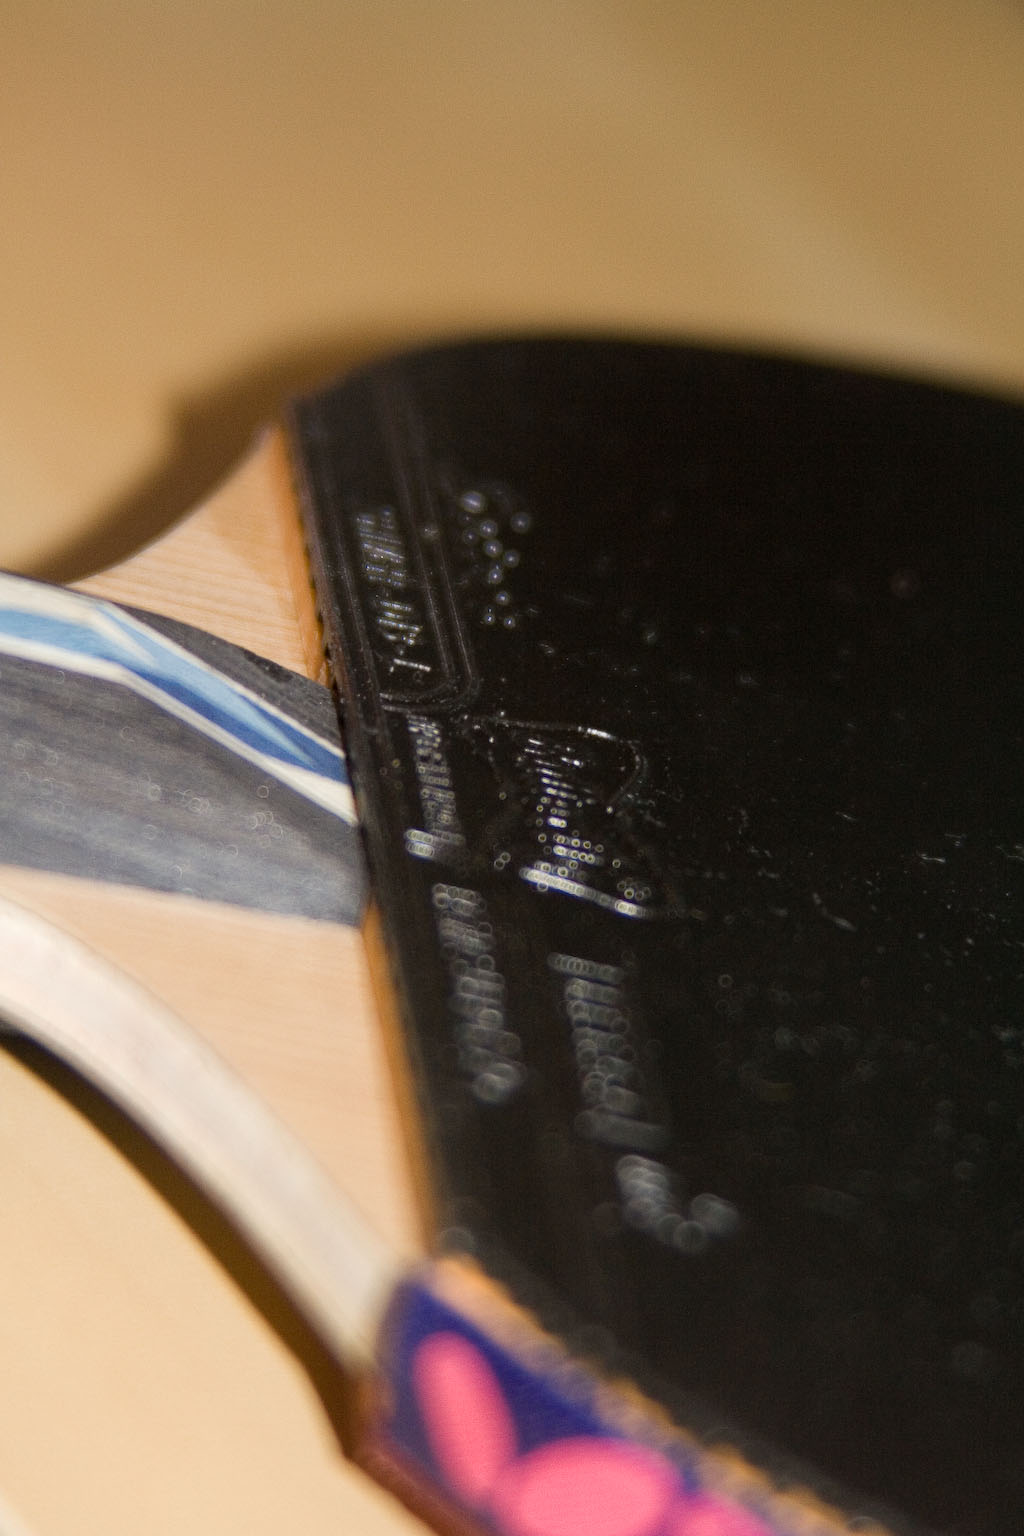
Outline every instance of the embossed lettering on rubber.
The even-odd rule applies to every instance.
[[[345,732],[449,1246],[466,1248],[578,1348],[630,1373],[687,1425],[739,1444],[775,1471],[839,1483],[852,1513],[883,1509],[892,1528],[1009,1536],[1024,1520],[1024,847],[1022,630],[1024,415],[1017,406],[868,375],[729,353],[595,341],[525,341],[436,350],[383,364],[300,406],[294,421],[319,592],[345,691]]]

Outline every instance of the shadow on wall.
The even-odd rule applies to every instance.
[[[82,533],[41,557],[24,574],[65,584],[121,561],[152,540],[208,496],[243,457],[257,432],[279,415],[285,402],[379,355],[414,344],[408,330],[362,336],[332,337],[282,348],[225,377],[206,392],[183,403],[172,418],[169,448],[161,461],[114,503],[102,509]]]

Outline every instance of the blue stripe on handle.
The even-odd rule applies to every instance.
[[[81,675],[100,674],[142,693],[172,714],[186,717],[193,727],[215,733],[218,740],[277,774],[301,793],[324,803],[350,821],[355,821],[350,795],[336,792],[349,782],[341,749],[123,610],[105,601],[9,575],[0,575],[0,651],[29,660],[39,660]],[[323,782],[324,793],[318,793],[307,777]]]

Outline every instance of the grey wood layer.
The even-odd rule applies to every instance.
[[[8,653],[0,654],[0,862],[226,902],[257,909],[351,923],[358,922],[366,893],[359,831],[353,820],[324,807],[277,776],[121,683]],[[198,630],[156,616],[135,614],[151,631],[166,636],[230,680],[337,747],[339,735],[334,702],[328,689]]]

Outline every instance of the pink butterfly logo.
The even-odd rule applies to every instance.
[[[520,1454],[514,1418],[495,1373],[483,1353],[469,1340],[452,1330],[433,1333],[418,1346],[412,1364],[413,1383],[431,1449],[448,1486],[463,1506],[485,1517],[500,1536],[775,1536],[768,1526],[744,1509],[712,1494],[689,1494],[672,1462],[659,1454],[632,1442],[610,1436],[580,1435],[549,1441]]]

